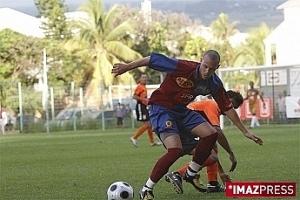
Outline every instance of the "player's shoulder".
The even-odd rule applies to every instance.
[[[179,59],[178,62],[178,64],[177,64],[179,68],[184,69],[186,71],[191,70],[195,70],[196,68],[200,63],[195,61],[187,60]]]
[[[213,90],[219,90],[217,89],[223,88],[223,83],[221,79],[220,79],[216,73],[215,73],[210,77],[209,82],[210,80],[210,85]]]
[[[146,86],[142,84],[139,83],[136,87],[135,91],[136,90],[137,91],[141,91],[146,90]]]

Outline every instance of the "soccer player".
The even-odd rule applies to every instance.
[[[229,158],[232,164],[230,171],[232,171],[236,168],[237,162],[233,152],[225,136],[220,127],[220,115],[222,114],[216,102],[212,99],[206,99],[208,100],[197,101],[190,103],[187,107],[191,109],[201,113],[204,118],[218,131],[218,142],[226,151],[229,155]],[[207,192],[223,192],[224,188],[219,183],[217,178],[219,172],[223,184],[228,180],[230,180],[230,178],[224,171],[221,165],[218,161],[217,153],[219,152],[215,146],[211,153],[211,154],[205,162],[203,168],[205,165],[207,169],[208,185],[207,183]],[[183,192],[182,185],[182,178],[183,176],[189,165],[185,164],[175,172],[168,173],[165,177],[168,182],[172,183],[176,192],[181,193]],[[192,155],[197,143],[196,139],[193,135],[189,134],[180,134],[183,146],[183,152]],[[242,105],[243,101],[243,97],[240,93],[230,90],[226,92],[235,109]],[[200,185],[199,180],[199,176],[196,176],[192,184],[195,188],[197,190],[201,192],[205,192],[206,190]]]
[[[201,62],[197,62],[172,58],[166,56],[158,53],[153,53],[149,56],[134,61],[130,63],[118,63],[113,65],[112,73],[117,76],[136,68],[143,66],[147,66],[153,69],[168,73],[158,89],[153,92],[149,101],[150,107],[149,114],[151,125],[168,151],[158,159],[151,172],[150,176],[143,187],[140,191],[140,199],[145,200],[154,200],[153,189],[156,183],[167,173],[170,166],[181,156],[182,150],[182,145],[179,134],[183,129],[187,129],[191,133],[201,138],[196,146],[192,161],[189,166],[184,178],[188,182],[192,182],[194,178],[209,155],[217,139],[217,131],[198,113],[185,107],[199,95],[206,95],[211,94],[216,101],[221,110],[240,130],[244,136],[261,145],[263,141],[244,126],[233,107],[224,89],[222,82],[215,73],[219,66],[220,58],[219,53],[213,50],[207,50],[204,54]]]
[[[260,125],[260,124],[256,116],[256,111],[257,105],[259,101],[258,100],[258,96],[259,96],[263,103],[263,107],[265,108],[265,103],[263,98],[259,90],[254,88],[254,82],[252,81],[249,82],[250,89],[247,90],[247,98],[246,96],[245,100],[248,99],[249,105],[249,111],[251,112],[252,116],[251,121],[250,128],[255,128],[255,126],[259,127]]]
[[[133,98],[137,101],[136,108],[136,113],[137,121],[141,122],[142,124],[136,131],[130,139],[132,143],[136,148],[137,146],[137,139],[146,131],[147,131],[149,142],[151,146],[158,145],[159,145],[159,143],[154,141],[154,136],[151,125],[150,126],[149,119],[149,115],[147,107],[148,104],[147,91],[146,85],[147,81],[147,75],[145,74],[141,74],[138,85],[137,86],[134,92]]]

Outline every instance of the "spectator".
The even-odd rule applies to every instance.
[[[5,135],[5,128],[8,122],[8,117],[6,111],[6,109],[2,107],[1,106],[0,113],[0,128],[1,134]]]
[[[277,103],[279,115],[279,121],[280,123],[284,123],[286,120],[286,106],[285,97],[284,95],[280,93],[279,96],[278,100],[277,98]]]
[[[126,113],[126,111],[124,105],[121,105],[123,104],[118,103],[115,109],[115,113],[117,120],[117,126],[118,128],[123,127],[123,120]]]

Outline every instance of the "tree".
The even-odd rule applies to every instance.
[[[236,27],[237,22],[233,22],[231,23],[230,24],[228,15],[221,13],[216,20],[212,22],[210,26],[214,37],[213,44],[212,46],[220,53],[222,58],[221,61],[221,66],[232,66],[234,61],[235,55],[234,49],[232,47],[229,41],[229,38],[235,34],[237,30]]]
[[[39,15],[43,17],[42,27],[47,38],[49,38],[57,40],[62,40],[67,38],[70,37],[70,33],[67,25],[66,18],[64,14],[66,10],[64,3],[64,0],[34,0],[34,1],[39,13]]]
[[[264,39],[269,35],[270,31],[269,27],[264,23],[262,23],[259,27],[253,28],[250,32],[249,36],[246,40],[245,44],[242,45],[238,50],[238,52],[236,56],[236,65],[241,65],[263,65],[265,60],[265,54]]]
[[[191,39],[186,42],[186,45],[183,52],[185,57],[189,58],[190,59],[199,60],[205,51],[208,50],[208,43],[205,39],[200,37],[196,37]]]
[[[122,38],[126,37],[133,29],[131,25],[130,19],[117,24],[116,24],[115,20],[119,13],[119,9],[118,6],[113,6],[106,14],[105,12],[102,0],[89,0],[86,4],[81,7],[82,11],[86,12],[87,16],[86,19],[81,20],[73,24],[73,28],[78,31],[78,35],[75,35],[73,39],[68,41],[69,48],[76,49],[88,52],[90,61],[93,67],[93,69],[87,77],[90,77],[86,95],[88,96],[92,94],[98,94],[99,88],[105,89],[115,81],[115,83],[124,83],[128,84],[133,81],[132,76],[128,73],[124,76],[120,76],[119,78],[114,80],[111,71],[113,63],[116,63],[122,61],[131,61],[141,57],[141,55],[133,50],[122,42]]]

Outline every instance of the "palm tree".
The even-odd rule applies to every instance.
[[[129,19],[120,23],[116,22],[116,18],[119,14],[119,10],[117,6],[113,6],[107,13],[105,13],[102,0],[89,0],[86,4],[81,7],[81,11],[83,11],[87,14],[86,18],[76,22],[73,26],[75,30],[79,33],[76,37],[69,41],[70,42],[66,45],[72,48],[76,47],[78,48],[82,48],[85,53],[89,56],[92,66],[92,70],[88,71],[90,79],[87,89],[86,96],[98,93],[100,87],[104,89],[111,85],[114,80],[111,71],[113,63],[116,63],[122,61],[131,61],[142,56],[124,44],[121,40],[131,32],[134,32]],[[117,82],[127,84],[132,81],[132,76],[127,73],[127,74],[118,78]]]
[[[249,36],[246,40],[245,44],[243,45],[239,48],[238,53],[236,59],[237,64],[242,65],[263,65],[265,60],[265,53],[264,40],[270,32],[270,30],[268,26],[264,23],[262,23],[259,27],[253,28],[250,32]]]
[[[230,24],[228,15],[221,13],[215,21],[213,21],[210,27],[211,27],[214,38],[215,39],[217,43],[223,43],[229,40],[230,36],[233,36],[237,31],[236,27],[237,23],[238,22],[233,22],[231,23]]]
[[[213,40],[213,45],[216,50],[219,51],[222,57],[221,62],[221,66],[232,66],[235,53],[234,50],[229,41],[229,38],[234,35],[237,31],[236,24],[237,26],[237,22],[229,22],[229,18],[227,14],[221,13],[216,20],[212,22],[210,26],[214,37]]]

